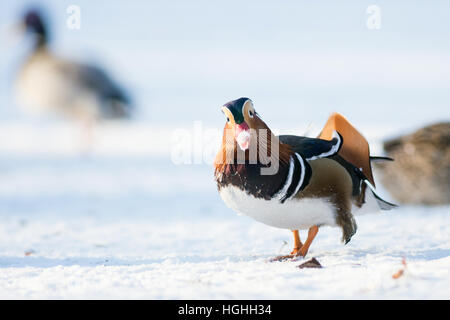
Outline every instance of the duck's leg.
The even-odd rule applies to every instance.
[[[291,255],[297,255],[299,251],[303,245],[300,239],[299,232],[298,230],[292,230],[294,237],[294,248],[292,252],[291,251]]]
[[[294,247],[293,251],[289,254],[288,255],[278,256],[270,260],[273,262],[274,261],[282,261],[294,258],[298,256],[299,256],[300,249],[304,246],[303,245],[300,239],[299,232],[298,230],[292,230],[292,232],[294,236]]]
[[[308,235],[307,239],[297,254],[303,257],[305,257],[308,251],[310,246],[318,232],[318,226],[314,226],[308,229]]]

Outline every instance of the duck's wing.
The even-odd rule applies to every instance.
[[[279,140],[283,143],[289,145],[293,151],[299,154],[307,160],[314,160],[320,158],[330,157],[338,153],[343,143],[342,137],[337,131],[331,139],[332,140],[327,140],[316,138],[312,138],[300,136],[290,135],[282,135],[278,136]]]
[[[319,138],[324,139],[330,139],[334,131],[338,131],[342,136],[345,142],[340,149],[339,154],[345,160],[361,170],[373,186],[375,186],[370,160],[370,151],[368,142],[357,129],[353,127],[347,119],[338,113],[333,113],[329,118],[324,127],[319,135]]]
[[[312,138],[290,135],[281,135],[278,137],[281,142],[289,145],[293,151],[301,155],[307,161],[328,157],[336,161],[346,169],[352,179],[353,185],[353,195],[358,198],[358,203],[359,201],[361,206],[364,201],[364,197],[366,186],[370,188],[378,203],[379,207],[383,210],[388,210],[397,206],[384,200],[376,193],[375,188],[367,176],[355,164],[345,159],[341,154],[341,150],[345,146],[344,139],[341,134],[334,130],[333,136],[335,137],[330,140],[326,140],[317,138]]]
[[[350,174],[354,183],[354,194],[359,192],[355,188],[363,185],[368,187],[372,192],[376,199],[381,210],[389,210],[398,206],[383,199],[376,193],[374,180],[371,166],[371,162],[376,161],[392,161],[393,159],[385,157],[371,157],[370,152],[369,145],[367,141],[357,129],[353,127],[347,119],[338,113],[334,113],[330,117],[319,135],[320,139],[328,139],[335,134],[333,133],[338,131],[343,141],[342,145],[339,151],[335,156],[335,160],[340,162],[347,170]],[[360,192],[365,190],[365,188],[360,188]]]

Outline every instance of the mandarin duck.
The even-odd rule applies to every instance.
[[[357,226],[354,216],[368,210],[362,210],[364,206],[376,205],[376,209],[388,210],[397,206],[382,199],[376,192],[370,161],[375,160],[391,160],[383,157],[370,157],[368,141],[341,115],[334,112],[317,138],[289,135],[274,135],[255,110],[252,100],[244,97],[224,104],[221,109],[227,119],[225,126],[221,145],[214,161],[216,183],[221,197],[227,206],[238,213],[248,216],[269,226],[291,230],[294,237],[294,250],[284,258],[306,255],[315,236],[322,225],[342,228],[342,240],[346,245],[356,232]],[[308,230],[308,236],[303,244],[300,239],[299,230]]]

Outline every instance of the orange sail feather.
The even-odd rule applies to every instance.
[[[367,141],[357,129],[353,127],[345,117],[338,113],[332,113],[318,137],[319,139],[331,140],[333,136],[333,131],[336,130],[343,138],[343,144],[338,154],[346,160],[358,168],[360,168],[373,186],[375,185],[370,162],[370,154],[369,145]]]

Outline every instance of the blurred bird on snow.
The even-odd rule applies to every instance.
[[[32,50],[21,67],[16,82],[16,91],[19,104],[22,108],[30,113],[47,115],[51,114],[62,115],[81,122],[85,130],[86,138],[91,139],[92,126],[100,120],[128,118],[131,114],[131,104],[128,96],[107,74],[104,70],[96,66],[71,61],[58,57],[52,53],[49,47],[49,32],[43,14],[35,9],[31,9],[25,14],[21,23],[21,28],[34,40]]]

